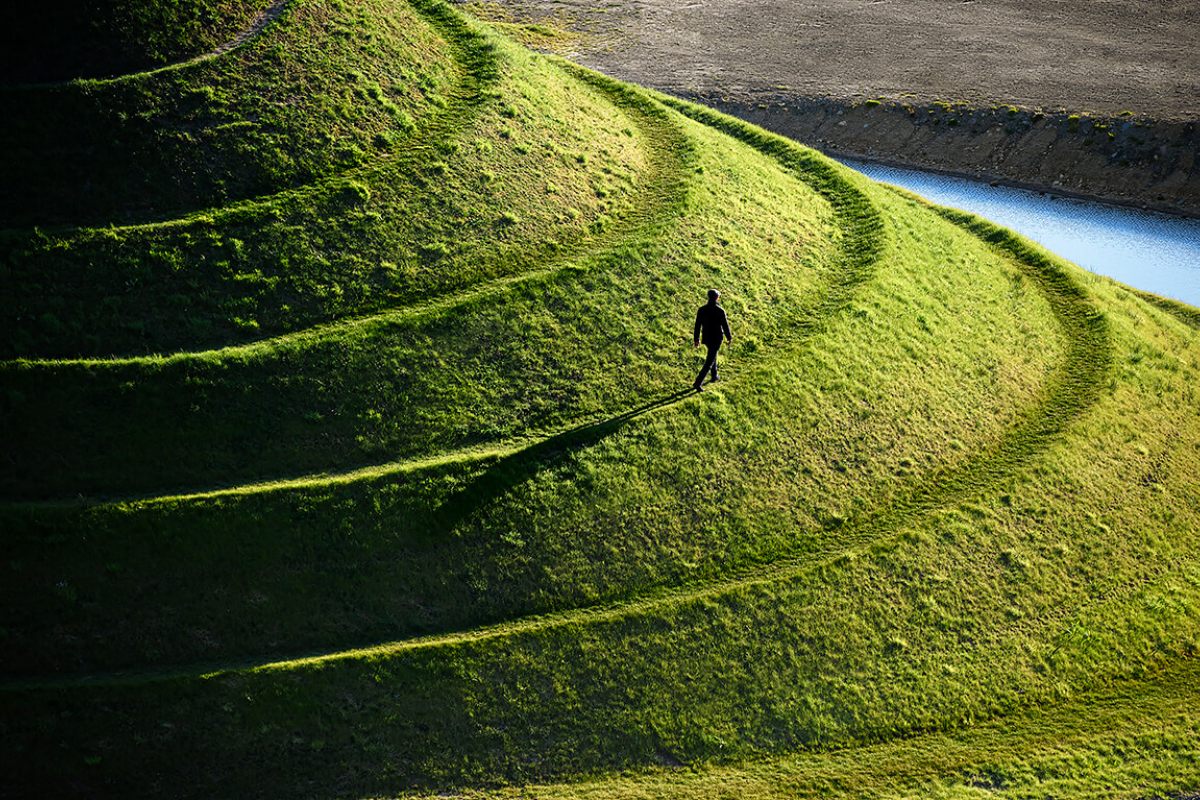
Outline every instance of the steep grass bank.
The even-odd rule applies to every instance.
[[[546,443],[519,442],[500,453],[468,451],[448,463],[385,464],[330,494],[318,477],[305,486],[262,487],[214,498],[171,498],[143,503],[49,510],[38,506],[12,518],[28,553],[59,574],[81,542],[67,535],[53,552],[45,550],[46,525],[97,534],[121,575],[89,574],[86,557],[68,581],[91,602],[68,607],[48,596],[47,615],[74,646],[46,642],[47,658],[107,649],[136,664],[132,635],[157,652],[182,639],[191,652],[171,648],[157,657],[168,660],[213,653],[212,623],[238,601],[246,629],[236,650],[253,653],[263,633],[281,649],[318,644],[319,630],[369,623],[374,637],[454,626],[586,603],[816,547],[846,522],[960,462],[974,444],[984,446],[1037,387],[1039,370],[1017,376],[1018,366],[1029,366],[1017,334],[1003,359],[989,365],[951,309],[932,308],[926,324],[944,328],[926,342],[900,339],[881,350],[861,339],[871,328],[863,322],[845,347],[807,355],[788,378],[777,375],[781,359],[812,335],[830,311],[829,285],[807,286],[831,255],[817,248],[807,271],[786,260],[763,286],[777,293],[796,280],[795,295],[765,312],[747,308],[740,329],[740,363],[754,372],[730,380],[759,388],[742,406],[719,447],[732,451],[726,476],[706,464],[703,452],[657,464],[653,454],[667,441],[704,441],[719,420],[669,416],[625,446],[607,446],[578,464],[580,447],[649,422],[636,418],[564,418],[590,426],[553,437]],[[696,190],[691,221],[669,239],[691,243],[696,225],[724,223],[742,232],[731,257],[756,239],[746,234],[759,209],[730,217],[718,191]],[[961,246],[972,269],[988,262],[988,251],[935,222],[903,237],[913,264],[945,247]],[[618,308],[640,290],[614,281],[622,268],[613,265],[584,292],[569,285],[561,296],[584,298],[594,308]],[[619,391],[602,393],[626,409],[661,397],[676,403],[681,367],[669,361],[658,380],[624,400]],[[853,360],[880,370],[862,396],[809,396],[840,380]],[[696,536],[690,493],[701,503],[740,509],[724,528]],[[745,174],[711,179],[717,188],[729,183],[753,199],[770,162],[746,159]],[[946,372],[935,378],[894,366],[912,347],[940,357]],[[1014,291],[1011,308],[973,321],[983,327],[1008,325],[1035,299],[1027,286]],[[893,419],[935,399],[959,413],[898,428]],[[858,435],[842,438],[841,461],[813,457],[819,444],[854,420]],[[905,296],[886,296],[863,303],[860,316],[897,317]],[[352,585],[365,577],[372,570],[393,588],[378,598],[353,598]],[[698,155],[706,174],[736,156],[717,138]],[[700,254],[689,245],[658,262],[659,273],[684,268]],[[576,365],[567,326],[579,311],[567,305],[554,345]],[[329,521],[341,515],[338,530],[353,530],[357,544],[350,549],[329,541]],[[154,545],[159,530],[185,531],[203,525],[183,548],[173,538]],[[626,343],[625,365],[644,347],[662,348],[652,340]],[[203,587],[231,583],[244,572],[236,598]],[[122,636],[93,614],[118,610]],[[994,277],[996,290],[1022,280],[1018,271]],[[775,409],[796,404],[798,419],[778,420]],[[381,600],[391,611],[364,615],[363,606]],[[940,451],[936,443],[951,430],[960,443]],[[627,380],[646,371],[623,366],[611,371]],[[318,592],[310,577],[319,564],[327,587]],[[777,530],[814,530],[799,543]],[[589,386],[603,389],[604,358]],[[526,326],[533,313],[518,306],[514,316]],[[742,302],[753,301],[752,285],[742,281]],[[61,626],[82,611],[74,635]],[[783,184],[793,204],[802,184]],[[404,545],[409,555],[399,561],[385,557]],[[566,403],[562,413],[580,414],[578,400]],[[620,541],[603,541],[606,530],[620,530]],[[825,281],[858,280],[854,271]],[[795,494],[810,498],[803,506],[788,502]],[[284,536],[279,540],[252,532],[265,529]],[[141,595],[117,601],[117,594],[133,590]],[[787,466],[792,457],[805,461],[802,469]],[[538,567],[552,564],[554,572],[539,576]],[[868,240],[851,241],[845,247],[867,247]],[[1041,335],[1056,336],[1046,320]],[[178,630],[161,630],[167,617]],[[562,465],[557,450],[572,454]],[[986,405],[991,417],[974,417]],[[167,574],[167,557],[179,565]]]

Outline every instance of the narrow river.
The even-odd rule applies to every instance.
[[[938,204],[973,212],[1021,233],[1080,266],[1141,289],[1200,306],[1200,221],[1089,201],[1052,196],[1010,187],[992,186],[984,182],[846,159],[842,162],[876,180],[906,188]]]

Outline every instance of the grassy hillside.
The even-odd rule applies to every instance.
[[[24,197],[4,213],[1,390],[0,731],[11,796],[378,796],[410,791],[483,793],[515,783],[534,796],[899,795],[1157,795],[1200,788],[1200,701],[1194,658],[1200,643],[1200,430],[1196,312],[1089,275],[990,223],[870,182],[810,150],[702,108],[628,86],[522,47],[437,0],[304,0],[240,47],[215,58],[107,81],[0,91],[19,123],[9,131]],[[736,333],[719,383],[692,394],[691,316],[709,286],[721,287]],[[44,134],[66,113],[95,123],[76,144]],[[67,162],[90,188],[74,194],[65,180]]]

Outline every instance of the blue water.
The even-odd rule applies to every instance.
[[[1083,268],[1114,278],[1131,286],[1200,306],[1200,221],[1094,202],[1061,197],[926,172],[847,160],[843,162],[871,178],[908,189],[936,203],[972,212],[1017,231]]]

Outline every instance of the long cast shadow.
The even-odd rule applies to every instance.
[[[447,499],[435,513],[433,529],[439,533],[451,531],[468,518],[507,491],[529,479],[541,471],[563,461],[575,451],[591,445],[616,432],[632,421],[652,411],[672,405],[692,394],[692,390],[681,390],[649,401],[642,405],[605,420],[585,424],[559,433],[500,459],[456,494]]]

